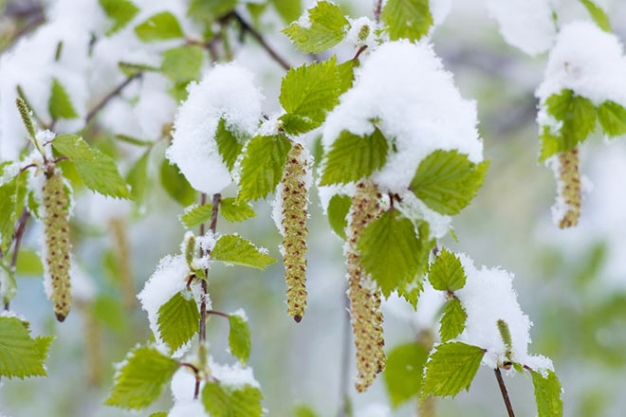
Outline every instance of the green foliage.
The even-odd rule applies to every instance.
[[[91,313],[98,321],[117,333],[122,334],[128,327],[128,319],[126,315],[126,312],[120,300],[114,297],[106,295],[99,295],[93,302],[91,306]]]
[[[103,195],[118,198],[126,198],[130,199],[132,197],[125,181],[119,173],[113,159],[101,151],[95,148],[91,148],[83,139],[76,135],[65,134],[55,137],[52,141],[52,147],[56,153],[67,158],[75,167],[80,177],[88,188]]]
[[[221,118],[218,125],[215,136],[219,152],[222,157],[225,164],[229,170],[233,170],[235,163],[243,148],[243,143],[246,138],[241,137],[235,132],[227,128],[225,119]]]
[[[61,119],[73,119],[79,117],[72,103],[69,95],[63,86],[57,78],[53,78],[52,82],[51,93],[48,104],[48,108],[50,115],[54,120]]]
[[[311,26],[306,28],[299,25],[297,21],[286,28],[283,31],[299,49],[306,53],[320,53],[335,46],[342,41],[350,27],[349,22],[344,16],[340,8],[334,4],[326,1],[320,1],[313,8],[308,10],[308,15]]]
[[[306,405],[302,404],[299,405],[295,407],[294,408],[293,413],[292,413],[294,417],[316,417],[318,416],[313,409]]]
[[[235,198],[224,198],[221,202],[220,207],[220,211],[222,215],[227,221],[234,222],[240,222],[256,216],[255,212],[249,203],[245,202],[238,203]]]
[[[397,346],[387,356],[386,368],[383,374],[385,385],[393,407],[397,407],[406,401],[416,396],[421,392],[424,368],[428,357],[428,352],[425,347],[417,343],[409,343]]]
[[[20,248],[17,258],[16,268],[15,273],[22,276],[42,276],[44,271],[43,264],[39,255],[37,252],[31,249],[24,248]]]
[[[267,255],[254,246],[251,242],[236,235],[224,235],[219,238],[211,252],[211,259],[227,263],[260,269],[264,269],[276,261],[276,260]]]
[[[111,28],[107,31],[107,35],[110,35],[125,27],[136,15],[139,11],[138,7],[128,0],[99,0],[100,5],[109,19],[111,19],[113,24]]]
[[[200,225],[209,221],[212,215],[213,208],[212,204],[206,204],[202,205],[194,205],[186,209],[185,213],[179,218],[185,226],[190,229]]]
[[[31,338],[30,333],[29,324],[15,317],[10,317],[2,316],[0,319],[0,376],[10,378],[17,377],[21,379],[33,376],[47,376],[44,364],[52,337],[41,337]]]
[[[211,381],[206,383],[202,391],[202,401],[207,412],[213,417],[260,417],[263,413],[261,405],[262,395],[258,388],[248,385],[233,387],[222,384],[218,382]]]
[[[547,370],[547,375],[545,378],[541,373],[530,370],[532,378],[536,402],[538,411],[538,417],[559,417],[563,416],[563,403],[561,397],[562,388],[558,379],[553,371]]]
[[[203,21],[206,22],[211,22],[233,10],[237,4],[237,0],[191,0],[188,11],[188,15]]]
[[[342,131],[333,144],[325,159],[325,164],[320,185],[327,185],[341,183],[347,183],[357,181],[364,177],[368,177],[375,171],[380,169],[385,165],[389,148],[387,140],[379,129],[375,128],[372,134],[368,135],[360,136],[355,135],[348,131]]]
[[[598,119],[605,133],[610,137],[614,137],[626,134],[626,108],[615,102],[611,101],[606,101],[598,107]]]
[[[246,364],[250,356],[251,344],[251,337],[248,324],[245,318],[235,313],[236,314],[230,314],[228,318],[230,328],[228,340],[230,349],[232,354],[239,359],[242,364]]]
[[[134,349],[130,352],[126,360],[116,374],[113,390],[105,404],[122,408],[139,410],[145,408],[157,399],[165,386],[179,367],[178,362],[162,354],[152,347],[142,346]]]
[[[587,10],[596,24],[603,30],[607,32],[611,33],[612,31],[609,19],[604,10],[593,1],[591,0],[580,0]]]
[[[0,263],[0,303],[5,305],[11,302],[17,293],[17,283],[15,278],[15,274],[11,270],[11,268]]]
[[[134,28],[135,33],[139,39],[145,42],[152,42],[180,38],[184,36],[181,26],[176,17],[171,12],[160,12],[152,16]]]
[[[456,215],[471,202],[482,185],[489,165],[488,161],[477,164],[470,162],[467,156],[455,150],[451,151],[437,150],[426,157],[420,164],[412,180],[410,187],[411,191],[431,209],[445,215]]]
[[[197,304],[190,291],[184,290],[177,293],[168,301],[159,308],[157,321],[159,334],[164,343],[174,352],[187,343],[197,333],[199,328],[200,314]]]
[[[381,16],[386,25],[391,40],[396,40],[404,38],[414,41],[418,40],[427,34],[433,24],[433,18],[429,6],[429,0],[388,0],[383,8]]]
[[[269,2],[273,4],[279,15],[281,16],[285,23],[289,23],[298,18],[302,13],[302,0],[269,0]]]
[[[128,173],[125,181],[130,185],[131,189],[130,193],[134,201],[141,204],[144,200],[148,189],[148,165],[150,153],[149,149],[137,160]]]
[[[244,157],[241,164],[242,169],[239,190],[238,201],[246,201],[257,200],[265,197],[274,190],[280,181],[282,176],[287,155],[292,146],[289,140],[283,134],[271,136],[258,136],[250,140],[246,148]]]
[[[358,243],[357,247],[361,254],[361,261],[365,269],[373,278],[381,289],[384,295],[388,297],[391,292],[416,276],[420,268],[419,259],[415,255],[419,250],[420,244],[413,223],[408,219],[402,216],[397,210],[391,209],[385,213],[379,218],[366,227]]]
[[[24,206],[25,189],[24,184],[25,180],[24,176],[20,175],[1,185],[0,186],[0,250],[7,251],[12,239],[14,228]]]
[[[442,397],[450,396],[455,397],[462,389],[468,390],[486,351],[481,348],[460,342],[449,342],[437,346],[430,356],[426,369],[421,398],[424,399],[430,394]]]
[[[429,280],[434,289],[441,291],[455,291],[464,287],[467,278],[460,260],[455,254],[450,252],[445,248],[443,248],[431,266],[429,274]]]
[[[461,304],[459,299],[453,298],[446,303],[441,321],[441,325],[439,331],[440,337],[442,342],[446,342],[457,337],[464,330],[467,317],[467,313]]]
[[[193,45],[185,45],[167,50],[163,54],[163,60],[160,68],[161,72],[176,84],[182,84],[198,79],[204,58],[204,53],[201,47]]]
[[[352,200],[349,196],[336,194],[330,199],[327,210],[329,223],[332,229],[341,239],[346,240],[346,234],[345,229],[348,224],[348,214],[352,204]]]
[[[196,192],[184,176],[179,170],[177,166],[170,164],[168,160],[164,159],[160,168],[160,177],[161,183],[166,192],[177,202],[184,206],[188,206],[192,204],[196,201]]]
[[[417,280],[410,281],[400,286],[397,290],[399,296],[402,297],[417,311],[417,304],[419,300],[419,297],[423,290],[423,281],[421,279]]]

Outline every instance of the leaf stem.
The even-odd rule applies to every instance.
[[[122,83],[113,90],[97,103],[87,114],[85,124],[89,124],[92,119],[115,97],[119,95],[132,81],[141,77],[142,73],[140,72],[129,77]]]
[[[225,16],[225,20],[228,20],[229,18],[233,18],[237,21],[241,28],[243,30],[251,35],[272,58],[275,62],[279,64],[282,68],[288,71],[292,66],[274,50],[265,40],[262,35],[247,22],[236,12],[232,12],[231,14]]]
[[[510,400],[508,392],[501,374],[500,368],[495,368],[494,370],[499,387],[508,413],[508,417],[515,417],[515,416]]]
[[[228,314],[213,310],[209,310],[205,312],[208,315],[214,315],[229,319],[228,318],[231,316]]]

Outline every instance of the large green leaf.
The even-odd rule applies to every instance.
[[[588,11],[595,23],[603,30],[607,32],[611,33],[612,31],[608,16],[602,8],[595,3],[597,2],[590,0],[581,0],[582,3]]]
[[[100,5],[109,19],[113,21],[113,26],[108,30],[107,35],[111,35],[126,26],[136,15],[139,11],[139,8],[129,0],[99,0]]]
[[[308,10],[308,14],[310,25],[307,27],[302,27],[296,21],[282,31],[284,32],[299,49],[306,53],[320,53],[336,45],[343,40],[350,26],[348,21],[344,16],[340,8],[336,5],[327,1],[319,1],[313,8]]]
[[[205,204],[203,205],[194,205],[187,208],[184,213],[180,218],[183,224],[188,228],[192,228],[200,225],[209,221],[212,216],[213,207],[212,204]]]
[[[247,201],[256,200],[266,197],[269,193],[273,192],[280,181],[282,176],[287,155],[291,147],[290,141],[283,135],[276,135],[272,136],[258,136],[250,140],[246,148],[244,157],[241,166],[242,168],[239,189],[238,201]]]
[[[227,263],[260,269],[264,269],[276,261],[276,260],[262,252],[249,241],[236,235],[224,235],[219,238],[211,252],[211,259]]]
[[[420,164],[412,180],[410,188],[417,197],[433,210],[445,215],[453,215],[457,214],[470,203],[483,183],[489,165],[488,161],[477,164],[470,162],[467,156],[455,150],[451,151],[437,150],[426,157]]]
[[[290,23],[299,17],[303,13],[302,6],[302,0],[269,0],[273,5],[286,24]]]
[[[53,337],[41,337],[31,338],[30,333],[29,324],[15,317],[5,317],[0,317],[0,375],[9,378],[17,377],[21,379],[25,377],[38,376],[47,376],[44,362],[47,356],[48,350]]]
[[[188,16],[207,22],[211,22],[231,11],[237,6],[237,0],[191,0],[188,12]]]
[[[626,108],[615,102],[611,101],[606,101],[598,107],[598,119],[605,133],[610,137],[620,136],[626,134]]]
[[[163,52],[163,60],[161,66],[161,72],[176,84],[186,83],[195,80],[199,77],[204,57],[204,53],[201,47],[193,45],[186,45],[170,49]]]
[[[329,202],[327,210],[329,223],[332,229],[341,239],[346,240],[346,234],[345,230],[348,224],[348,214],[352,204],[352,200],[349,196],[337,194],[333,196]]]
[[[182,29],[178,20],[171,12],[165,11],[153,15],[145,21],[136,26],[134,30],[139,39],[145,42],[152,42],[180,38],[184,36]]]
[[[439,331],[440,337],[442,342],[446,342],[457,337],[464,330],[467,317],[467,313],[457,298],[451,298],[446,304],[441,321],[441,325]]]
[[[416,396],[421,392],[424,368],[428,356],[428,352],[424,346],[416,343],[408,343],[396,347],[387,355],[386,368],[383,375],[388,394],[391,400],[391,404],[395,407]]]
[[[229,315],[228,319],[230,328],[228,340],[231,353],[240,360],[243,364],[247,363],[250,355],[251,345],[251,337],[249,327],[245,316],[235,313]]]
[[[159,308],[157,324],[160,336],[164,343],[174,352],[191,340],[194,335],[198,332],[200,319],[200,312],[191,292],[187,290],[182,290],[185,292],[179,292]]]
[[[530,371],[533,383],[538,412],[538,417],[559,417],[563,416],[563,402],[561,398],[561,394],[562,390],[561,385],[554,371],[548,370],[545,378],[540,372]]]
[[[160,168],[160,181],[168,195],[183,206],[188,206],[192,204],[196,201],[197,194],[184,175],[179,170],[177,166],[170,164],[168,160],[164,159]]]
[[[357,136],[348,131],[342,131],[333,144],[325,159],[325,163],[321,180],[320,185],[324,185],[353,182],[369,176],[375,171],[382,168],[386,162],[389,146],[387,140],[379,129],[375,128],[372,134],[363,136]]]
[[[433,24],[433,19],[429,5],[429,0],[388,0],[383,8],[381,17],[385,24],[391,40],[396,40],[401,38],[405,38],[413,41],[418,40],[427,34]]]
[[[213,381],[209,381],[205,385],[202,391],[202,402],[207,412],[213,417],[260,417],[263,412],[261,405],[262,395],[258,388],[248,385],[229,386]]]
[[[429,273],[429,280],[434,289],[441,291],[455,291],[464,287],[466,282],[466,276],[462,265],[459,258],[454,253],[450,252],[445,248],[443,248],[431,266]]]
[[[74,119],[78,117],[78,115],[72,103],[69,95],[64,87],[57,78],[53,78],[52,81],[51,93],[48,104],[48,107],[50,115],[54,120],[61,119]]]

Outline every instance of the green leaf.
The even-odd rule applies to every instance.
[[[110,35],[118,31],[127,25],[136,15],[139,11],[138,7],[128,0],[99,0],[100,5],[109,19],[113,20],[113,26],[107,31],[107,35]]]
[[[128,77],[132,77],[137,75],[143,72],[161,72],[160,68],[141,63],[125,62],[118,62],[118,67],[122,73]]]
[[[562,123],[560,131],[556,134],[549,133],[541,137],[542,141],[549,141],[543,143],[540,157],[540,161],[543,161],[549,157],[557,153],[571,150],[586,139],[595,128],[596,120],[596,110],[592,102],[588,99],[584,97],[576,95],[572,90],[566,89],[559,94],[554,94],[546,100],[545,105],[549,114]]]
[[[308,66],[306,65],[290,70],[283,79],[281,86],[281,91],[279,99],[281,104],[287,113],[280,118],[283,123],[283,129],[290,134],[302,134],[321,126],[325,119],[326,113],[332,109],[339,103],[339,99],[344,83],[340,78],[341,74],[336,63],[336,57],[320,63],[314,63]]]
[[[261,405],[262,395],[259,389],[250,385],[236,386],[238,387],[224,385],[214,381],[211,381],[206,383],[202,391],[202,402],[207,412],[213,417],[260,417],[263,412]]]
[[[17,377],[21,379],[25,377],[38,376],[47,376],[44,362],[47,356],[48,349],[53,337],[41,337],[31,338],[30,333],[29,324],[15,317],[8,317],[4,316],[0,318],[0,375],[9,378]]]
[[[164,159],[161,165],[160,172],[161,183],[168,194],[177,202],[184,206],[188,206],[192,204],[196,201],[196,192],[189,183],[186,178],[179,170],[177,166],[171,165],[167,159]]]
[[[127,330],[129,323],[126,310],[122,304],[120,299],[107,295],[98,295],[91,306],[93,316],[101,323],[121,335]]]
[[[103,195],[118,198],[132,198],[125,181],[119,173],[114,161],[110,156],[95,148],[91,148],[83,139],[78,136],[69,134],[56,136],[52,141],[52,148],[59,154],[66,157],[75,167],[80,177],[88,188]]]
[[[428,351],[422,345],[415,343],[408,343],[396,347],[389,353],[386,363],[386,368],[383,374],[385,385],[393,407],[395,408],[404,402],[419,394],[422,386],[423,372],[428,356]]]
[[[431,266],[429,274],[429,280],[434,289],[441,291],[455,291],[464,287],[466,282],[466,277],[465,272],[459,258],[454,253],[450,252],[445,248],[443,248]]]
[[[309,27],[302,27],[296,21],[282,31],[284,32],[299,49],[306,53],[320,53],[335,46],[344,39],[350,26],[349,22],[344,16],[340,8],[335,4],[325,1],[320,1],[312,8],[308,10],[308,15],[310,24]]]
[[[223,216],[227,221],[232,222],[240,222],[256,216],[255,212],[249,203],[244,202],[238,203],[235,198],[225,198],[221,200],[220,211]]]
[[[423,280],[412,280],[414,281],[409,281],[402,285],[397,289],[398,295],[402,297],[417,311],[417,305],[420,296],[423,290]]]
[[[69,95],[63,86],[57,78],[53,78],[52,82],[51,93],[48,104],[48,107],[50,115],[54,120],[61,119],[74,119],[78,117],[78,115],[72,103]]]
[[[3,252],[7,251],[12,241],[13,234],[15,230],[15,226],[24,206],[25,198],[25,176],[19,175],[8,182],[0,185],[0,248]]]
[[[166,50],[163,54],[163,59],[161,67],[161,72],[175,83],[186,83],[190,81],[196,80],[199,76],[204,58],[204,53],[201,47],[193,45],[187,45]]]
[[[603,30],[607,32],[612,33],[611,25],[610,24],[609,19],[604,10],[593,1],[591,0],[581,0],[582,3],[588,11],[595,23]]]
[[[269,193],[273,192],[280,181],[282,176],[287,155],[292,146],[289,140],[283,135],[275,135],[273,136],[258,136],[250,140],[246,148],[244,157],[241,165],[242,169],[241,173],[241,177],[239,185],[240,189],[238,197],[238,202],[256,200],[266,197]]]
[[[117,134],[113,137],[117,140],[133,145],[143,147],[150,147],[154,145],[154,142],[148,140],[144,140],[133,137],[128,135],[122,134]]]
[[[184,296],[183,291],[179,292],[159,308],[157,321],[159,334],[164,343],[174,352],[187,343],[197,333],[199,328],[200,314],[197,304],[190,291],[186,290]]]
[[[559,417],[563,416],[563,403],[561,397],[562,387],[555,373],[548,369],[546,378],[541,373],[530,370],[532,378],[536,402],[538,411],[538,417]]]
[[[221,118],[218,125],[215,137],[220,155],[221,155],[224,162],[228,169],[232,171],[237,160],[243,148],[243,142],[248,138],[239,138],[236,133],[227,128],[225,119]]]
[[[39,255],[35,250],[24,248],[20,248],[18,254],[15,274],[23,276],[42,276],[44,272],[43,264]]]
[[[471,163],[466,154],[460,154],[457,150],[449,151],[437,150],[426,157],[420,164],[412,180],[410,187],[414,194],[431,209],[445,215],[456,215],[471,202],[482,185],[489,165],[489,160],[478,164]]]
[[[132,350],[120,369],[116,372],[114,388],[111,394],[104,404],[122,408],[140,410],[151,404],[159,397],[165,386],[179,367],[178,362],[162,354],[153,347],[142,346]]]
[[[380,169],[385,165],[389,148],[387,140],[379,129],[375,128],[372,134],[363,136],[358,136],[346,130],[342,131],[339,136],[332,145],[331,149],[326,156],[324,168],[320,185],[325,185],[354,182],[369,176],[375,171]]]
[[[146,195],[148,186],[148,165],[150,150],[147,150],[136,162],[127,174],[126,182],[131,186],[131,194],[135,202],[142,203]]]
[[[10,303],[17,294],[17,283],[14,274],[11,270],[11,268],[4,265],[0,262],[0,302],[2,305],[6,305]]]
[[[302,6],[302,0],[269,0],[273,5],[278,13],[284,21],[287,24],[293,21],[299,17],[303,13]]]
[[[361,254],[361,261],[365,269],[377,283],[384,295],[388,297],[392,291],[397,289],[417,275],[420,266],[417,254],[419,250],[419,241],[413,223],[408,219],[402,216],[397,210],[391,209],[366,227],[358,243],[357,247]]]
[[[292,415],[295,417],[316,417],[318,416],[312,408],[306,405],[302,404],[301,404],[294,407]]]
[[[457,298],[451,298],[446,304],[441,321],[441,325],[439,330],[441,341],[446,342],[457,337],[464,330],[467,317],[467,313]]]
[[[239,359],[242,364],[246,364],[250,356],[251,344],[251,337],[248,324],[244,316],[234,313],[229,315],[228,319],[230,328],[228,340],[230,349],[232,354]]]
[[[210,22],[232,11],[237,6],[237,0],[192,0],[189,7],[187,14],[191,17],[198,19],[205,22]]]
[[[135,33],[139,39],[145,42],[151,42],[171,39],[182,38],[184,34],[180,25],[176,17],[170,12],[160,12],[152,16],[134,28]]]
[[[421,397],[422,400],[431,394],[442,397],[450,396],[454,397],[464,388],[467,392],[474,378],[485,353],[485,349],[460,342],[448,342],[437,346],[430,356],[430,359],[427,364]]]
[[[383,9],[381,16],[386,25],[391,40],[397,40],[403,38],[413,41],[418,40],[427,34],[433,24],[433,18],[429,6],[429,0],[388,0]]]
[[[336,194],[330,199],[327,210],[328,218],[331,228],[341,239],[346,240],[346,234],[345,230],[348,224],[348,214],[352,204],[352,200],[349,196]]]
[[[626,108],[613,101],[606,101],[600,105],[598,109],[598,119],[605,133],[610,137],[620,136],[626,134]]]
[[[187,208],[184,213],[180,218],[183,224],[188,228],[193,228],[209,221],[212,215],[213,208],[212,204],[206,204],[202,205],[194,205]]]
[[[236,235],[224,235],[219,238],[211,252],[211,259],[227,263],[255,268],[259,269],[263,269],[277,261],[267,255],[254,246],[251,242]]]
[[[157,412],[150,414],[150,416],[148,417],[167,417],[168,413],[166,412]]]

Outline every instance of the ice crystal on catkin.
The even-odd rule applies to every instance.
[[[582,203],[581,192],[581,180],[579,168],[579,160],[578,149],[577,147],[572,150],[560,153],[555,158],[553,162],[553,168],[557,181],[557,190],[558,192],[557,201],[553,209],[553,213],[558,224],[561,229],[577,226],[580,215]]]
[[[356,248],[358,241],[366,226],[375,220],[381,213],[379,202],[380,196],[376,187],[371,181],[363,181],[357,184],[350,216],[349,227],[349,239],[347,247],[347,266],[349,286],[348,293],[351,304],[350,312],[355,342],[358,373],[355,387],[360,392],[365,391],[373,382],[377,374],[383,370],[385,366],[384,344],[382,323],[383,317],[381,310],[381,292],[362,267],[359,254]]]
[[[70,264],[69,204],[69,200],[62,177],[58,172],[47,173],[43,189],[43,201],[45,209],[44,221],[45,247],[45,260],[51,286],[49,296],[54,305],[54,310],[57,320],[61,322],[65,320],[70,311],[71,299]]]

